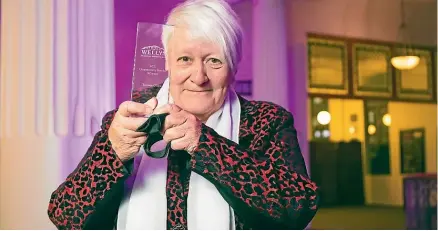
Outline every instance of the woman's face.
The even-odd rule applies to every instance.
[[[225,60],[225,57],[221,49],[217,44],[205,40],[193,39],[183,28],[175,29],[168,45],[169,49],[168,52],[167,63],[170,76],[170,93],[176,105],[198,117],[201,121],[206,121],[208,117],[220,108],[224,101],[229,84],[231,80],[229,68]]]

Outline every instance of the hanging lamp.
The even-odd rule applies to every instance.
[[[396,69],[401,70],[409,70],[414,68],[419,64],[420,60],[420,58],[414,54],[412,47],[409,47],[409,44],[405,44],[405,49],[399,49],[404,51],[391,58],[391,63]],[[402,38],[402,42],[406,35],[408,41],[406,42],[409,42],[410,38],[409,40],[408,32],[406,28],[405,14],[404,9],[404,0],[401,0],[401,23],[399,29],[399,37],[401,34]]]

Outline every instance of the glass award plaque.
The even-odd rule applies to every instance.
[[[163,45],[161,40],[162,32],[165,30],[172,30],[173,26],[144,22],[137,23],[137,29],[136,42],[132,83],[131,98],[133,101],[137,101],[138,97],[148,92],[151,88],[160,87],[168,76],[168,73],[165,68],[165,55]]]

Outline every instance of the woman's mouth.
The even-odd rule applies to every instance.
[[[188,90],[186,91],[198,93],[209,92],[213,90]]]

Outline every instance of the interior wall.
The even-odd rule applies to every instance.
[[[286,2],[288,26],[288,47],[291,60],[291,74],[292,78],[299,76],[307,76],[307,32],[315,33],[385,41],[398,41],[398,30],[401,21],[400,12],[400,0],[327,0],[295,0]],[[411,43],[436,46],[437,22],[437,0],[405,0],[407,22]],[[401,205],[401,177],[389,177],[365,176],[365,187],[366,202],[370,204],[378,204]],[[331,135],[337,139],[341,136],[336,133]],[[348,105],[358,109],[360,106]],[[338,103],[334,100],[331,107]],[[343,132],[348,135],[348,130]],[[436,124],[430,127],[436,128]]]
[[[343,141],[349,141],[353,139],[359,140],[360,142],[364,142],[365,138],[364,119],[364,105],[363,100],[351,100],[337,99],[333,98],[328,100],[329,107],[329,111],[332,117],[330,124],[331,141],[332,140],[336,142]],[[356,116],[356,121],[352,121],[351,118],[352,116]]]
[[[66,1],[48,0],[41,4],[37,1],[2,0],[2,11],[0,67],[0,180],[0,229],[12,230],[55,229],[47,214],[50,196],[72,171],[83,157],[100,125],[101,119],[105,113],[114,108],[113,35],[113,3],[107,0],[81,1]]]
[[[252,6],[252,1],[241,1],[231,6],[234,10],[241,20],[241,24],[243,29],[242,53],[242,59],[237,73],[235,77],[237,81],[238,80],[251,80],[253,75],[252,72],[253,68],[252,67],[252,35],[253,31],[252,26],[253,26],[252,19],[253,15]]]
[[[401,130],[419,128],[425,128],[426,136],[425,142],[426,168],[426,172],[433,173],[437,171],[436,162],[437,164],[437,109],[435,104],[396,102],[389,102],[388,107],[388,112],[391,116],[391,124],[389,132],[391,174],[384,176],[372,176],[367,173],[368,165],[365,153],[366,149],[364,144],[366,131],[364,117],[364,104],[362,100],[329,99],[329,110],[332,119],[330,123],[330,128],[331,140],[336,142],[341,141],[349,141],[352,139],[358,139],[362,144],[362,159],[364,175],[365,197],[367,203],[372,204],[392,205],[399,206],[403,205],[403,193],[402,182],[404,175],[400,173],[401,161],[399,134]],[[349,119],[352,114],[357,115],[357,121],[353,122]],[[355,133],[350,133],[350,127],[355,126]],[[309,130],[311,128],[309,123]]]
[[[388,201],[392,204],[403,205],[403,189],[402,180],[404,175],[400,173],[401,169],[400,150],[400,143],[399,138],[400,130],[419,128],[425,128],[425,146],[426,168],[426,172],[431,173],[437,173],[437,105],[435,104],[414,103],[396,102],[390,102],[388,105],[388,111],[391,116],[392,122],[389,131],[390,135],[391,167],[391,175],[389,179],[380,179],[374,183],[373,192],[374,203],[382,204]],[[388,196],[380,192],[379,188],[386,186],[384,185],[389,185],[387,194]]]
[[[347,0],[294,0],[292,1],[287,1],[288,19],[290,29],[289,37],[290,41],[298,38],[304,39],[307,32],[312,32],[325,34],[386,41],[398,41],[397,37],[401,20],[400,11],[400,4],[401,0],[357,0],[353,1]],[[437,0],[405,0],[406,24],[409,36],[412,43],[426,45],[436,46],[437,40]]]

